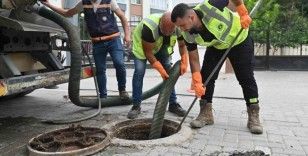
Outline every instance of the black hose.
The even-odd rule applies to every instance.
[[[71,54],[71,63],[68,89],[69,93],[69,97],[72,102],[73,103],[79,106],[84,107],[88,107],[94,104],[95,106],[95,103],[89,103],[87,104],[85,100],[79,98],[80,75],[81,73],[81,49],[79,33],[74,25],[69,22],[68,20],[57,13],[48,9],[45,7],[37,7],[37,11],[39,15],[48,19],[56,23],[62,27],[66,32],[68,36],[69,43]]]
[[[98,98],[98,109],[94,114],[84,117],[76,119],[62,120],[52,120],[42,121],[42,122],[50,124],[66,124],[79,122],[90,119],[94,117],[95,117],[100,114],[102,106],[101,108],[101,102],[100,98]],[[94,80],[96,93],[97,97],[101,96],[99,94],[99,92],[97,78],[94,74],[93,78]],[[92,62],[90,57],[88,53],[85,53],[86,57],[87,56],[90,66],[93,72],[95,70]]]
[[[68,91],[69,97],[72,103],[78,106],[83,107],[97,107],[98,103],[98,98],[90,98],[80,97],[80,91],[81,57],[82,59],[81,50],[81,46],[80,41],[79,32],[75,26],[70,23],[67,19],[55,12],[46,8],[47,7],[33,6],[34,10],[41,16],[46,18],[56,23],[62,27],[66,32],[68,36],[70,49],[71,53],[71,63],[69,80]],[[116,97],[110,97],[101,99],[102,107],[106,107],[124,105],[129,105],[132,101],[132,97],[129,98],[129,100],[124,101],[118,96]],[[155,95],[159,92],[163,84],[162,82],[153,88],[143,93],[142,98],[144,100],[151,97]]]
[[[149,139],[156,139],[161,137],[162,129],[163,127],[164,117],[169,99],[169,98],[174,87],[180,75],[180,61],[177,61],[174,66],[169,72],[169,77],[165,82],[162,89],[159,94],[155,108],[153,116],[153,119],[150,132]]]
[[[220,99],[224,99],[239,100],[244,100],[244,98],[237,97],[223,96],[213,96],[214,100],[215,98]],[[191,94],[180,93],[175,94],[178,96],[189,97],[195,97],[195,95],[190,93]],[[79,90],[94,90],[96,89],[86,88],[84,88],[82,89]],[[106,90],[109,92],[119,92],[116,90]],[[126,92],[130,93],[133,91],[128,91]]]

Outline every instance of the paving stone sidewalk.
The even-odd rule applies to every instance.
[[[241,89],[233,74],[221,74],[216,83],[213,105],[215,122],[214,125],[204,127],[193,131],[193,136],[189,139],[176,145],[164,146],[159,146],[144,148],[135,148],[110,146],[96,155],[153,155],[186,155],[227,155],[235,151],[239,151],[243,152],[247,151],[260,150],[267,154],[274,155],[308,155],[308,72],[288,71],[256,71],[255,74],[259,88],[261,111],[261,120],[264,126],[264,133],[261,135],[252,135],[246,127],[247,117],[246,108]],[[50,125],[42,124],[40,120],[45,119],[76,118],[94,113],[96,110],[88,108],[81,108],[74,105],[67,98],[67,84],[63,84],[57,89],[52,90],[48,89],[39,89],[24,97],[8,101],[0,101],[0,155],[27,155],[26,145],[29,139],[41,133],[60,128],[67,127],[67,125]],[[80,123],[84,126],[90,126],[103,127],[107,124],[120,121],[126,120],[126,116],[131,106],[114,107],[104,108],[99,116]],[[181,76],[176,85],[176,91],[178,94],[178,101],[183,107],[187,109],[194,98],[192,94],[187,92],[190,86],[191,79],[189,72]],[[162,80],[159,75],[155,70],[147,69],[144,83],[144,90],[149,89]],[[143,102],[141,118],[150,118],[152,117],[157,97],[157,95]],[[107,69],[108,81],[108,89],[110,94],[117,94],[117,87],[115,77],[115,73],[113,69]],[[82,80],[81,87],[81,94],[86,95],[94,95],[94,85],[92,79]],[[197,116],[199,107],[197,103],[189,115],[184,124],[188,127],[190,121]],[[131,85],[133,70],[128,68],[127,90],[131,92]],[[180,122],[181,118],[175,116],[167,111],[165,118]]]

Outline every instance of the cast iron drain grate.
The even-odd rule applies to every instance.
[[[79,125],[75,126],[73,125],[68,128],[56,130],[51,132],[45,133],[31,139],[28,144],[28,148],[30,152],[30,155],[35,153],[35,155],[41,154],[42,155],[73,155],[71,154],[77,155],[81,155],[92,154],[101,150],[108,146],[110,142],[110,137],[104,130],[97,128],[87,127],[83,127]]]

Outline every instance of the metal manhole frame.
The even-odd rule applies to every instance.
[[[64,130],[68,128],[64,128],[58,129],[40,134],[30,139],[28,143],[27,144],[27,148],[29,152],[29,156],[63,156],[82,155],[90,155],[98,152],[104,149],[110,145],[111,143],[111,136],[106,130],[102,128],[92,127],[83,127],[86,128],[93,128],[102,130],[102,131],[106,136],[104,140],[99,143],[96,144],[88,147],[76,150],[61,152],[44,152],[33,149],[30,145],[31,142],[36,138],[42,137],[41,136],[49,133]]]

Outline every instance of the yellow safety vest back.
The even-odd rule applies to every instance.
[[[215,37],[216,38],[211,41],[204,41],[201,36],[200,34],[191,34],[188,32],[182,32],[184,39],[189,43],[195,43],[202,46],[206,46],[208,47],[212,46],[218,49],[227,49],[231,44],[237,34],[240,30],[241,29],[240,18],[238,14],[233,12],[226,7],[221,11],[215,7],[208,3],[208,0],[206,0],[198,5],[193,9],[200,11],[203,15],[203,17],[201,20],[204,25]],[[248,34],[248,29],[244,29],[241,34],[238,38],[233,46],[235,46],[241,43],[242,42],[247,38]]]
[[[152,49],[153,54],[155,54],[159,51],[163,44],[163,35],[162,37],[159,33],[159,23],[160,19],[162,16],[162,14],[153,14],[149,16],[141,21],[136,27],[133,32],[133,54],[139,59],[146,59],[143,49],[142,44],[142,37],[141,39],[142,34],[142,30],[144,25],[145,25],[151,29],[153,37],[155,41],[155,45],[153,51]],[[170,37],[170,43],[168,46],[168,53],[171,55],[173,52],[173,48],[175,44],[177,39],[181,34],[180,30],[176,29],[175,33],[173,33]]]

